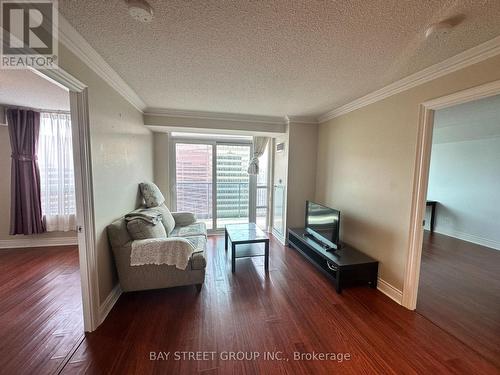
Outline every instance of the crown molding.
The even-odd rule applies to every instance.
[[[362,97],[325,113],[318,118],[319,123],[325,122],[334,118],[348,113],[396,94],[420,85],[445,75],[485,60],[496,55],[500,54],[500,36],[460,53],[448,59],[424,69]]]
[[[98,53],[73,27],[60,13],[59,16],[59,41],[107,83],[132,105],[141,112],[146,108],[146,104],[138,95]]]
[[[219,112],[197,111],[160,108],[148,108],[144,111],[144,115],[153,116],[160,116],[174,118],[183,118],[207,120],[232,121],[274,124],[287,124],[288,122],[286,117],[274,116],[268,116]]]

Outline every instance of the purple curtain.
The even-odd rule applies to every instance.
[[[42,217],[40,185],[40,174],[37,159],[37,150],[40,125],[40,113],[30,110],[11,108],[7,108],[7,120],[12,152],[11,173],[11,216],[10,235],[21,234],[34,234],[46,232]]]

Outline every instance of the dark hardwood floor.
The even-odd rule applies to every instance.
[[[426,231],[424,237],[419,290],[417,305],[417,311],[437,325],[479,352],[497,366],[500,367],[500,251],[436,233],[432,234]]]
[[[63,370],[64,374],[288,374],[330,374],[334,373],[355,374],[499,374],[499,369],[481,355],[419,314],[406,310],[376,290],[365,287],[346,289],[341,296],[335,293],[334,287],[295,251],[281,246],[276,240],[271,240],[270,269],[268,274],[264,273],[263,258],[243,259],[237,260],[236,273],[232,274],[229,253],[225,253],[222,237],[211,237],[209,241],[206,283],[199,295],[194,286],[123,294],[104,323],[97,331],[87,335]],[[262,352],[282,352],[283,360],[223,360],[225,351]],[[352,359],[342,361],[294,360],[293,352],[349,353]],[[174,352],[214,351],[216,355],[203,360],[175,360]],[[150,352],[171,352],[169,360],[150,361]]]
[[[236,273],[231,275],[230,256],[224,250],[222,237],[210,237],[206,283],[199,295],[193,286],[124,294],[101,327],[96,332],[82,336],[83,330],[77,248],[61,248],[0,250],[0,374],[76,374],[80,373],[101,374],[264,374],[273,373],[290,374],[371,373],[384,374],[439,373],[500,374],[498,359],[498,321],[491,323],[498,314],[498,294],[491,291],[484,295],[490,307],[481,313],[480,319],[465,319],[476,323],[474,329],[465,331],[466,337],[450,334],[419,314],[404,309],[379,292],[366,287],[350,288],[337,296],[332,285],[296,252],[271,239],[270,273],[264,273],[263,258],[237,260]],[[349,353],[350,359],[341,361],[294,360],[294,353]],[[175,360],[175,352],[215,352],[214,356],[203,360]],[[483,272],[483,265],[466,260],[478,274],[486,274],[490,280],[499,280],[492,261]],[[467,305],[469,315],[477,308],[477,297],[471,292],[450,309],[455,313],[458,306]],[[235,352],[259,352],[258,360],[223,360],[225,354]],[[458,318],[446,314],[448,306],[434,310],[448,318],[443,321],[463,327]],[[171,352],[169,360],[150,361],[150,352]],[[439,241],[434,237],[433,256],[450,242],[445,239]],[[442,295],[433,297],[440,301],[451,291],[443,286],[429,289]],[[479,289],[481,281],[475,279],[465,286],[454,280],[457,289],[468,291],[468,284]],[[275,352],[283,360],[264,360],[264,352]],[[430,255],[424,252],[423,273]]]
[[[74,345],[83,338],[83,319],[81,303],[80,281],[77,246],[64,247],[0,250],[0,374],[52,374],[59,367]]]

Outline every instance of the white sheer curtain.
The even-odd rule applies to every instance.
[[[265,137],[253,136],[253,156],[251,160],[247,171],[249,175],[259,175],[259,158],[264,154],[269,138]]]
[[[76,223],[75,216],[76,211],[74,177],[72,139],[70,114],[62,113],[48,113],[42,112],[40,117],[40,131],[39,136],[38,159],[41,177],[41,195],[42,211],[46,225],[47,231],[66,231],[75,230]]]

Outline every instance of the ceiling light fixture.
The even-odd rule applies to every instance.
[[[134,19],[140,22],[144,23],[148,23],[152,21],[153,17],[153,8],[144,0],[127,0],[128,8],[129,15]]]
[[[452,29],[463,22],[466,16],[462,14],[459,14],[452,17],[442,20],[439,22],[430,25],[425,31],[425,37],[428,38],[434,35],[438,37],[444,36],[448,34]]]

